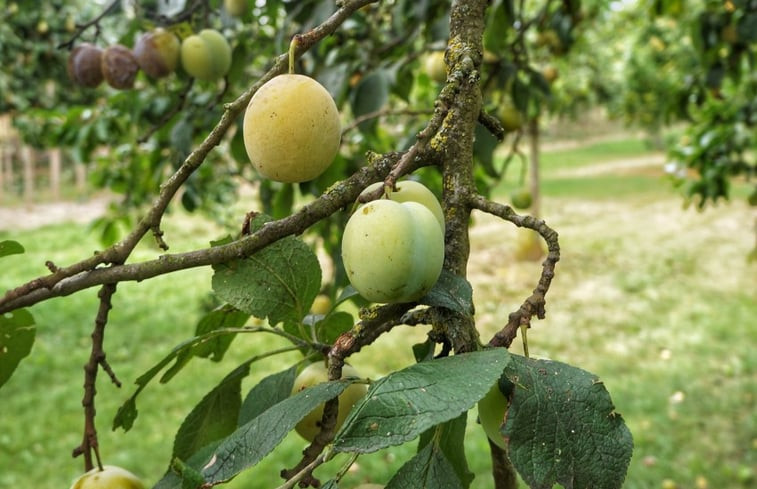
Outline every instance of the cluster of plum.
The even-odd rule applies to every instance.
[[[70,53],[67,67],[70,78],[76,83],[85,87],[94,88],[105,80],[111,87],[123,90],[132,88],[140,68],[150,77],[155,79],[168,76],[181,66],[188,75],[201,80],[212,81],[224,77],[231,66],[231,49],[227,40],[216,30],[206,29],[187,37],[182,41],[171,31],[161,28],[157,28],[140,36],[132,50],[120,44],[113,45],[102,49],[90,43],[80,43]]]

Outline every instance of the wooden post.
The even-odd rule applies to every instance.
[[[77,162],[74,167],[75,175],[75,185],[78,196],[84,196],[87,188],[86,183],[86,177],[87,169],[85,164],[81,162]]]
[[[50,179],[50,190],[52,199],[56,201],[60,199],[60,186],[62,157],[62,153],[60,148],[49,149],[48,152]]]
[[[26,203],[32,203],[34,194],[34,171],[35,159],[34,151],[30,146],[24,145],[21,149],[21,156],[23,168],[23,177],[24,183],[23,198]]]

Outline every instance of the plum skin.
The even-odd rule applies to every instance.
[[[292,391],[293,395],[309,387],[328,381],[328,371],[324,362],[314,362],[303,369],[295,380]],[[365,395],[368,386],[355,383],[347,387],[338,397],[339,401],[337,419],[334,430],[336,431],[341,427],[353,405]],[[324,405],[321,404],[302,419],[295,427],[296,432],[306,440],[312,442],[321,429],[320,424],[323,414]],[[345,364],[342,369],[342,377],[360,377],[358,371],[350,365]]]
[[[432,288],[441,273],[444,257],[444,235],[437,219],[427,207],[420,203],[412,201],[399,203],[392,200],[383,199],[370,202],[360,207],[350,218],[345,227],[342,240],[342,257],[348,278],[353,287],[367,300],[380,303],[403,303],[418,300]]]
[[[264,177],[278,182],[293,183],[308,181],[318,177],[331,165],[338,151],[341,140],[341,124],[337,107],[329,92],[313,78],[297,74],[284,74],[273,78],[260,87],[250,100],[244,116],[243,127],[243,139],[248,156],[255,169]]]
[[[230,46],[228,42],[218,31],[211,29],[204,29],[197,34],[189,36],[181,43],[180,56],[182,67],[190,76],[203,81],[213,81],[224,77],[229,71],[232,59]]]

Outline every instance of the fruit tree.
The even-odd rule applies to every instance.
[[[0,299],[0,383],[5,383],[46,328],[34,323],[34,304],[97,287],[99,291],[84,382],[82,442],[73,449],[87,472],[79,488],[111,471],[101,455],[96,414],[98,372],[118,383],[117,367],[106,360],[106,338],[121,282],[141,281],[199,267],[212,267],[212,303],[189,338],[177,338],[174,350],[155,352],[155,366],[139,377],[111,424],[128,432],[141,417],[162,415],[136,409],[154,380],[168,381],[205,356],[228,363],[228,375],[188,412],[161,474],[150,474],[158,488],[213,487],[257,468],[292,430],[303,435],[301,458],[281,468],[281,487],[336,487],[360,456],[417,440],[417,452],[399,465],[385,487],[469,487],[473,477],[463,447],[469,411],[477,414],[489,438],[493,487],[514,488],[518,477],[531,487],[621,488],[632,451],[632,437],[601,381],[578,367],[508,351],[512,342],[546,314],[547,295],[560,257],[558,234],[546,222],[491,199],[491,190],[504,175],[493,155],[498,142],[518,137],[525,122],[534,120],[546,105],[558,72],[535,65],[532,48],[563,56],[580,34],[579,26],[600,11],[604,2],[546,1],[536,8],[507,0],[377,2],[373,0],[236,2],[112,2],[98,11],[89,3],[68,31],[55,30],[51,61],[36,65],[40,80],[51,77],[67,87],[48,103],[36,103],[33,91],[21,84],[1,101],[30,142],[68,146],[77,161],[95,160],[94,181],[122,195],[118,206],[98,222],[103,248],[73,264],[46,263],[48,272],[10,289]],[[511,225],[535,231],[548,251],[532,289],[492,337],[482,337],[476,326],[472,284],[467,280],[471,217],[477,213],[490,214]],[[389,332],[413,327],[427,329],[425,342],[402,345],[413,352],[417,363],[369,380],[348,365]],[[208,236],[209,247],[173,252],[165,226],[175,206],[212,215],[230,231],[227,236]],[[246,335],[274,335],[287,341],[286,349],[259,351],[239,364],[223,358]],[[257,371],[260,359],[295,351],[299,358],[279,371]],[[0,241],[2,260],[23,259],[23,242]],[[259,202],[245,202],[246,213],[231,205],[241,188],[252,189]],[[135,247],[146,239],[154,242],[153,257],[136,256]],[[262,379],[243,395],[240,382],[252,374]],[[36,16],[16,5],[19,25]],[[343,461],[342,468],[314,473],[336,458]],[[426,72],[429,57],[436,57],[433,73]]]

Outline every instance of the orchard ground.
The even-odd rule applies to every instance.
[[[754,245],[755,212],[744,201],[745,190],[739,187],[732,201],[701,212],[682,208],[682,202],[662,173],[664,155],[647,150],[639,139],[604,140],[586,146],[550,150],[543,155],[543,217],[560,235],[562,254],[547,300],[547,319],[535,322],[528,336],[531,355],[562,361],[591,371],[601,377],[633,434],[636,447],[624,488],[635,489],[668,487],[714,489],[757,487],[757,356],[753,351],[757,340],[757,265],[745,260]],[[125,386],[118,391],[102,374],[98,380],[98,423],[103,461],[128,468],[153,484],[166,468],[174,434],[186,414],[236,363],[196,360],[169,383],[150,385],[138,399],[139,417],[128,434],[109,431],[117,407],[134,391],[134,379],[165,356],[175,344],[192,335],[201,310],[196,304],[208,294],[211,271],[202,268],[138,283],[119,284],[106,337],[107,358]],[[89,355],[89,338],[96,309],[96,289],[32,307],[39,326],[34,350],[0,393],[0,487],[65,488],[82,469],[82,461],[70,459],[70,450],[81,441],[83,366]],[[474,215],[469,278],[474,288],[477,324],[487,340],[529,293],[538,277],[540,263],[514,259],[520,232],[509,224],[479,213]],[[24,230],[20,224],[31,222],[22,209],[0,209],[0,239],[18,239],[27,249],[26,255],[3,258],[0,289],[4,290],[45,272],[45,259],[63,266],[86,256],[99,246],[86,226],[97,204],[68,207],[66,215]],[[350,360],[365,376],[377,377],[413,362],[410,344],[424,340],[427,328],[397,329]],[[293,433],[262,464],[228,484],[232,488],[271,488],[280,484],[279,471],[296,463],[304,442]],[[347,488],[366,481],[383,483],[414,452],[414,443],[359,458],[342,483]],[[166,237],[173,251],[190,250],[218,237],[219,229],[201,218],[174,213],[165,220]],[[490,489],[487,441],[471,410],[466,452],[476,477],[471,488]],[[279,342],[264,335],[247,335],[237,338],[226,358],[240,361]],[[280,355],[256,364],[242,389],[298,360],[296,355]],[[133,259],[149,259],[160,252],[145,242]],[[497,189],[504,202],[513,184]],[[81,217],[77,226],[63,221],[73,216]],[[507,177],[512,181],[519,170],[513,167]],[[511,349],[522,354],[520,340]],[[340,465],[346,460],[338,456],[331,464]],[[41,209],[47,216],[55,206]]]

